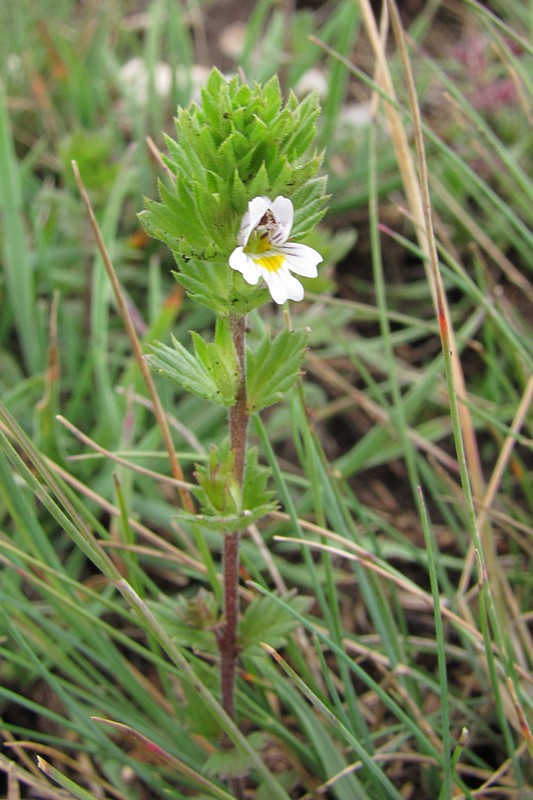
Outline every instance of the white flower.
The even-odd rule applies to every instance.
[[[296,301],[302,300],[304,295],[303,286],[290,272],[306,277],[317,277],[317,264],[323,260],[318,252],[308,246],[287,241],[293,225],[294,210],[291,200],[279,195],[273,202],[268,197],[257,197],[249,202],[248,209],[243,217],[238,238],[239,245],[229,257],[229,266],[241,273],[249,284],[256,285],[260,277],[264,278],[274,302],[281,304],[290,299]]]

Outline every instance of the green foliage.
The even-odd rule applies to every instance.
[[[67,184],[74,188],[75,184],[71,163],[74,159],[77,163],[87,189],[96,190],[101,201],[110,191],[115,180],[118,169],[118,164],[112,164],[112,158],[113,140],[110,132],[105,130],[90,131],[79,130],[67,135],[60,144],[59,152],[62,163],[63,172]]]
[[[69,796],[77,799],[78,800],[94,800],[94,796],[85,790],[58,770],[45,761],[41,757],[37,757],[37,766],[48,776],[58,784],[69,792]]]
[[[195,475],[199,485],[192,490],[200,503],[201,514],[194,516],[180,512],[179,519],[190,521],[201,521],[202,526],[218,531],[222,529],[230,532],[242,530],[276,508],[276,504],[272,502],[272,493],[267,487],[270,471],[258,464],[257,451],[253,448],[248,451],[242,489],[235,480],[234,471],[234,455],[227,442],[219,447],[212,446],[207,465],[197,465]]]
[[[140,214],[141,222],[149,234],[165,242],[171,250],[179,266],[176,277],[196,300],[220,313],[244,313],[263,303],[269,297],[265,289],[248,286],[241,276],[228,268],[228,259],[236,244],[241,221],[249,200],[257,196],[275,197],[282,194],[290,197],[295,207],[294,235],[303,236],[321,219],[325,210],[325,178],[316,176],[322,158],[316,153],[304,159],[313,141],[319,108],[316,96],[310,95],[300,103],[292,93],[284,105],[278,80],[275,76],[265,84],[249,87],[237,78],[228,80],[214,68],[203,91],[201,104],[179,109],[176,119],[176,140],[166,137],[168,153],[166,162],[176,181],[170,188],[160,183],[160,202],[146,200],[145,211]]]
[[[220,751],[209,756],[206,762],[206,775],[221,776],[236,776],[245,775],[252,767],[252,763],[249,755],[238,750],[232,749],[233,750]],[[265,748],[268,743],[268,736],[263,732],[259,731],[255,731],[246,738],[251,747],[259,754]]]
[[[293,609],[297,613],[302,614],[308,612],[312,603],[312,599],[303,595],[284,598],[286,608],[275,602],[272,598],[265,596],[255,597],[246,608],[239,626],[239,642],[243,657],[264,657],[264,650],[261,646],[262,641],[276,650],[286,646],[291,633],[295,630],[298,624],[296,619],[289,609]]]
[[[3,266],[2,289],[4,302],[7,297],[14,319],[14,324],[20,343],[24,360],[31,371],[36,371],[41,367],[42,351],[42,332],[35,314],[36,293],[35,276],[32,268],[30,252],[25,233],[25,221],[23,213],[23,180],[15,156],[15,147],[3,84],[0,82],[0,174],[2,174],[2,190],[0,194],[0,238]],[[4,318],[10,318],[6,308]]]
[[[217,320],[214,342],[209,344],[196,332],[191,333],[195,353],[191,353],[172,336],[172,348],[160,342],[151,346],[151,353],[145,357],[151,367],[172,380],[180,386],[198,396],[225,407],[234,405],[237,386],[235,353],[227,319],[220,316]],[[290,331],[285,329],[273,339],[266,333],[255,348],[247,348],[246,356],[247,370],[247,393],[249,413],[254,413],[281,401],[300,375],[300,370],[305,354],[309,331]]]
[[[277,660],[260,654],[257,641],[275,642],[275,615],[252,608],[240,638],[246,657],[237,679],[236,716],[256,737],[239,736],[218,707],[217,647],[212,627],[222,607],[220,528],[191,518],[176,525],[176,496],[158,428],[92,242],[83,206],[67,175],[66,133],[87,130],[87,149],[74,152],[87,185],[97,179],[90,196],[134,318],[147,343],[197,330],[210,348],[212,313],[186,301],[135,229],[140,194],[155,196],[154,171],[144,142],[147,134],[157,138],[177,102],[189,103],[196,54],[187,14],[179,15],[174,0],[155,0],[143,15],[128,15],[123,3],[92,4],[22,0],[3,4],[8,23],[0,27],[4,96],[0,115],[1,233],[4,273],[0,283],[0,382],[3,401],[20,424],[17,430],[0,403],[0,707],[3,735],[19,745],[0,752],[0,781],[8,796],[68,796],[19,753],[42,753],[83,795],[134,800],[192,797],[230,799],[222,774],[252,763],[245,790],[250,800],[312,797],[392,799],[409,789],[414,797],[529,797],[533,783],[525,722],[531,724],[532,503],[531,446],[531,288],[532,58],[528,4],[515,0],[463,3],[441,43],[474,35],[466,64],[453,52],[429,57],[443,24],[443,3],[423,3],[408,32],[422,114],[439,255],[467,391],[459,399],[463,422],[450,418],[450,396],[459,391],[446,385],[426,265],[387,119],[397,105],[414,161],[412,117],[391,36],[384,60],[350,40],[359,4],[343,0],[287,17],[273,0],[254,3],[241,63],[249,80],[267,80],[279,69],[288,90],[311,65],[323,71],[328,93],[318,125],[320,143],[328,148],[331,199],[328,232],[356,223],[360,233],[357,251],[349,251],[351,237],[315,231],[305,240],[325,257],[324,271],[308,288],[321,293],[324,277],[334,282],[317,303],[298,305],[296,326],[311,327],[312,358],[300,392],[251,423],[262,463],[267,459],[283,512],[269,515],[241,539],[242,565],[255,584],[241,582],[242,614],[264,592],[302,627],[286,634]],[[225,433],[226,409],[160,381],[157,385],[185,475]],[[221,314],[229,297],[243,311],[269,297],[265,289],[241,286],[227,271],[227,255],[205,242],[180,279],[191,295],[203,296],[208,263],[213,303]],[[120,66],[135,54],[151,79],[165,60],[179,71],[169,96],[135,96],[134,114],[122,84]],[[470,514],[468,481],[461,487],[454,444],[469,413],[470,475],[480,463],[483,477]],[[269,184],[268,159],[251,185],[232,178],[232,243],[250,192]],[[398,101],[357,106],[358,124],[351,124],[352,99],[387,94],[373,79],[388,67]],[[153,747],[92,720],[97,714],[143,732]],[[297,210],[293,234],[305,232],[311,206],[297,208],[298,189],[286,188]],[[160,224],[180,244],[171,208],[159,203]],[[90,438],[82,442],[55,420],[58,411]],[[100,148],[102,122],[113,135],[113,147]],[[471,54],[485,53],[486,69],[471,70]],[[291,601],[293,592],[314,602],[300,611]],[[220,158],[231,158],[239,136],[221,148]],[[311,31],[344,58],[307,40]],[[190,348],[196,371],[211,362]],[[275,331],[279,317],[266,308],[265,325]],[[156,749],[164,748],[176,761],[160,763]],[[235,743],[227,752],[219,748],[223,732]],[[491,569],[475,578],[478,557]],[[128,585],[138,592],[135,606],[126,598]],[[293,37],[290,51],[283,50],[284,32]],[[191,214],[191,235],[202,239]],[[469,535],[479,521],[480,542]]]
[[[285,329],[273,339],[266,333],[254,351],[249,350],[247,354],[247,393],[250,412],[255,412],[279,402],[293,385],[300,374],[300,370],[304,357],[309,334],[309,330],[297,331],[290,331]]]
[[[214,655],[217,651],[215,635],[215,627],[218,621],[219,610],[214,596],[202,589],[191,598],[182,594],[171,596],[162,594],[157,601],[150,601],[149,606],[170,636],[180,646],[190,648],[199,653]]]
[[[159,342],[151,347],[152,353],[146,357],[148,364],[153,368],[187,390],[207,400],[226,407],[234,405],[237,382],[236,371],[236,360],[227,318],[218,317],[214,343],[206,343],[198,333],[192,332],[191,336],[193,341],[195,354],[192,354],[172,336],[173,348]]]

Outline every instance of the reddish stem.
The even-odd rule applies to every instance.
[[[223,570],[225,613],[224,627],[219,637],[219,646],[221,658],[221,686],[222,706],[230,717],[234,717],[234,693],[236,665],[238,653],[237,636],[239,616],[238,584],[239,580],[239,532],[224,534]],[[246,335],[245,320],[244,316],[233,316],[229,319],[237,361],[238,381],[235,404],[229,411],[230,444],[234,457],[234,478],[242,489],[245,467],[247,436],[249,420],[246,389],[245,336]]]
[[[223,555],[225,618],[224,626],[219,641],[221,660],[221,693],[222,705],[227,714],[233,719],[234,715],[234,694],[235,672],[238,651],[237,644],[237,633],[239,613],[238,587],[239,571],[239,533],[225,534]]]
[[[234,474],[239,486],[242,487],[244,474],[249,417],[247,405],[246,380],[246,364],[245,347],[246,327],[245,316],[231,316],[230,323],[234,346],[237,359],[238,381],[235,404],[229,410],[230,443],[234,454]]]

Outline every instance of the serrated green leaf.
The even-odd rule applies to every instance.
[[[281,107],[282,99],[281,89],[278,77],[275,75],[263,86],[263,92],[265,108],[265,111],[262,116],[268,121],[274,118],[278,114]]]
[[[314,119],[310,119],[301,125],[297,133],[293,134],[286,144],[286,148],[290,159],[297,159],[303,156],[306,152],[314,138],[316,131]]]
[[[272,194],[274,195],[292,193],[286,191],[290,186],[293,172],[289,164],[285,158],[280,158],[271,165],[268,170],[269,177],[273,185],[273,190]]]
[[[214,342],[207,344],[197,332],[191,333],[197,357],[199,358],[217,387],[223,400],[224,405],[229,406],[234,404],[237,388],[237,363],[228,322],[226,317],[218,317]]]
[[[165,141],[169,154],[169,161],[174,165],[173,168],[178,180],[186,180],[193,175],[196,180],[201,179],[203,174],[201,154],[191,146],[186,149],[175,142],[167,134]],[[190,138],[196,142],[199,137],[190,134]],[[188,132],[190,133],[190,126],[187,126]]]
[[[147,363],[153,368],[187,390],[198,396],[220,405],[226,406],[233,405],[234,399],[223,396],[217,384],[213,379],[209,371],[198,357],[192,354],[172,336],[173,348],[160,342],[151,346],[151,354],[146,356]]]
[[[201,93],[203,99],[205,94],[216,99],[220,94],[222,87],[228,82],[224,76],[217,68],[213,68],[209,76],[204,89]]]
[[[173,273],[176,279],[187,291],[191,297],[216,312],[222,314],[226,312],[227,308],[227,301],[225,295],[212,293],[207,288],[205,280],[195,275],[180,270],[180,272]],[[177,258],[179,266],[183,262]]]
[[[249,755],[240,750],[234,748],[230,750],[220,750],[209,756],[204,766],[205,774],[209,776],[234,777],[245,774],[250,771],[253,765],[252,761]],[[266,747],[268,741],[267,733],[260,731],[255,731],[247,737],[249,743],[258,754]]]
[[[243,530],[277,508],[277,504],[272,501],[273,493],[266,488],[270,473],[269,469],[258,464],[257,450],[253,447],[248,452],[242,488],[236,482],[234,472],[234,452],[230,450],[229,442],[225,441],[221,446],[211,447],[207,464],[196,464],[195,476],[199,484],[191,490],[199,502],[202,514],[192,515],[186,512],[178,512],[178,519],[189,522],[195,521],[212,530],[231,532]]]
[[[181,594],[171,597],[162,594],[158,601],[148,601],[148,605],[173,640],[181,646],[193,648],[196,652],[213,654],[217,649],[214,628],[218,619],[218,609],[216,601],[213,595],[201,589],[193,598]]]
[[[274,511],[279,507],[274,503],[270,503],[255,508],[252,510],[244,510],[238,514],[218,515],[199,514],[194,515],[179,511],[175,513],[175,518],[183,522],[193,523],[199,523],[205,528],[215,531],[227,533],[233,533],[245,530],[251,525],[257,522],[266,515]]]
[[[240,514],[243,509],[241,489],[235,478],[234,471],[234,452],[230,450],[228,441],[220,445],[211,447],[207,464],[197,464],[195,473],[199,486],[193,490],[200,503],[203,512],[208,516],[220,516]]]
[[[248,195],[245,187],[240,175],[240,170],[235,168],[231,189],[235,204],[236,207],[241,209],[246,208],[248,200]]]
[[[284,330],[272,341],[267,335],[261,341],[255,352],[247,351],[247,387],[249,408],[252,413],[279,402],[299,377],[301,366],[304,358],[309,331],[292,331]]]
[[[301,238],[314,228],[323,217],[325,213],[328,196],[325,194],[326,190],[327,178],[322,176],[308,181],[294,192],[293,199],[295,210],[294,223],[291,235],[297,238]]]
[[[265,655],[260,643],[264,642],[277,650],[286,645],[290,634],[299,624],[291,613],[271,598],[264,596],[254,598],[245,611],[239,627],[239,642],[243,657],[257,657]],[[311,606],[312,598],[299,595],[300,596],[285,598],[285,603],[300,613],[305,613]]]
[[[247,455],[243,482],[242,499],[243,508],[252,509],[262,506],[266,506],[271,503],[273,496],[273,492],[267,488],[271,472],[269,468],[263,466],[258,463],[258,454],[256,448],[250,448]]]
[[[270,186],[270,181],[264,161],[259,167],[249,184],[248,190],[250,198],[257,196],[262,196],[268,193]],[[259,147],[256,153],[259,153]]]

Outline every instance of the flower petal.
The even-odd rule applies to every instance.
[[[323,260],[321,255],[317,251],[310,247],[302,244],[292,243],[286,243],[278,249],[284,256],[289,269],[296,274],[306,277],[317,277],[317,265]]]
[[[257,226],[264,215],[271,205],[271,200],[267,197],[256,197],[248,202],[248,208],[243,217],[238,238],[239,243],[243,246],[247,244],[251,233]]]
[[[229,266],[242,274],[244,279],[250,284],[253,285],[257,284],[262,272],[256,264],[254,260],[244,252],[243,247],[239,245],[232,253],[229,258]]]
[[[273,300],[280,305],[290,299],[294,301],[301,301],[304,296],[304,289],[300,282],[290,274],[287,268],[283,267],[276,271],[263,270],[262,275],[266,282]]]
[[[282,245],[288,238],[293,225],[294,213],[294,208],[291,200],[283,196],[277,196],[270,206],[270,209],[276,222],[276,229],[271,238],[271,242],[275,245]]]

